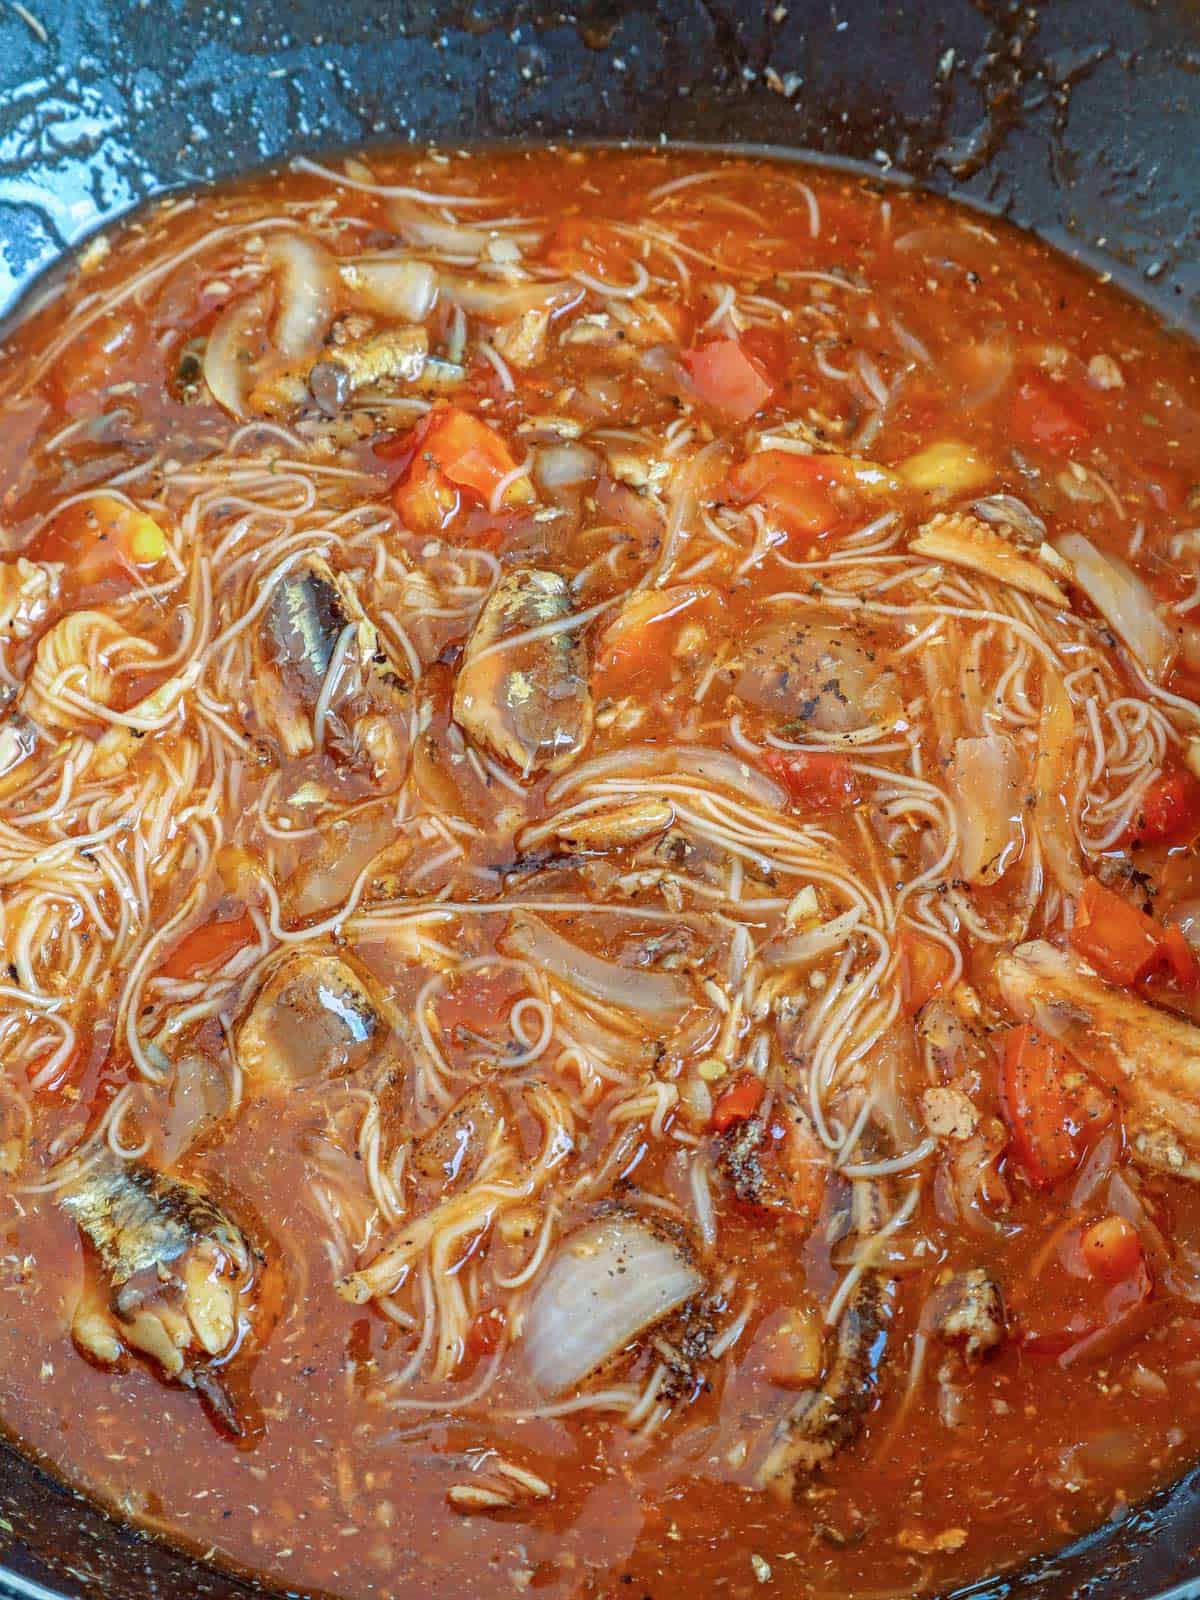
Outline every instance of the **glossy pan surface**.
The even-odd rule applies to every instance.
[[[12,311],[31,283],[97,227],[165,188],[217,178],[305,150],[410,139],[471,142],[499,139],[685,140],[816,153],[915,180],[1009,215],[1114,276],[1172,320],[1200,328],[1200,7],[1188,0],[1054,0],[1042,7],[997,0],[583,0],[559,7],[536,0],[336,0],[27,0],[0,0],[0,317]],[[244,1584],[119,1527],[0,1442],[0,1596],[218,1600],[254,1592]],[[1200,1469],[1115,1525],[1034,1566],[959,1592],[983,1600],[1145,1600],[1200,1596]]]

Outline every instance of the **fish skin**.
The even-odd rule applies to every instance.
[[[348,625],[356,630],[347,653],[357,661],[360,710],[368,705],[384,715],[402,718],[407,727],[410,686],[406,672],[390,653],[347,576],[335,572],[323,557],[310,554],[276,583],[255,638],[256,672],[251,693],[258,721],[273,731],[285,754],[295,757],[311,754],[315,746],[313,716],[340,637]],[[346,714],[341,690],[329,710],[330,742],[335,743],[334,728]]]
[[[477,745],[482,745],[524,777],[541,770],[553,772],[575,757],[589,739],[593,721],[587,648],[576,630],[568,629],[505,649],[491,650],[511,636],[571,616],[570,586],[557,572],[534,568],[513,570],[500,579],[476,621],[466,647],[454,692],[454,718]]]
[[[213,1242],[243,1272],[250,1270],[250,1253],[240,1230],[212,1201],[193,1186],[135,1162],[127,1163],[102,1157],[60,1197],[60,1206],[72,1217],[95,1248],[116,1290],[140,1272],[171,1265],[199,1242]]]
[[[868,1268],[856,1286],[838,1324],[833,1356],[820,1386],[802,1393],[774,1428],[769,1449],[756,1474],[759,1484],[781,1499],[790,1500],[806,1478],[856,1439],[878,1394],[880,1372],[887,1351],[897,1289],[897,1279],[875,1268]],[[864,1240],[877,1232],[886,1219],[885,1187],[877,1181],[859,1179],[854,1182],[854,1232]]]
[[[127,1351],[148,1358],[163,1381],[195,1391],[218,1431],[247,1447],[262,1433],[262,1416],[248,1392],[233,1398],[223,1369],[261,1322],[250,1299],[262,1258],[252,1250],[239,1227],[209,1198],[192,1185],[135,1162],[123,1163],[105,1151],[60,1192],[59,1203],[97,1253],[105,1285],[86,1278],[70,1326],[80,1352],[103,1367],[116,1366]]]
[[[298,689],[315,698],[322,686],[338,636],[349,620],[337,587],[310,564],[297,571],[286,575],[276,587],[268,607],[267,636],[270,642],[270,657],[285,677],[295,677]]]
[[[1174,1131],[1190,1153],[1200,1153],[1200,1027],[1106,982],[1076,955],[1044,940],[1033,940],[997,955],[992,975],[1007,1006],[1017,1017],[1031,1022],[1085,1062],[1089,1069],[1110,1083],[1127,1107]]]

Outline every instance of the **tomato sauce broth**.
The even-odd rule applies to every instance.
[[[21,1446],[124,1518],[295,1590],[367,1596],[714,1594],[935,1594],[1068,1542],[1183,1471],[1200,1445],[1200,1305],[1196,915],[1200,375],[1194,345],[1038,241],[939,199],[814,167],[694,154],[532,150],[395,154],[294,169],[159,205],[87,251],[62,293],[10,336],[1,393],[4,940],[0,1416]],[[131,1277],[73,1192],[141,1166],[208,1198],[235,1227],[211,1275],[237,1285],[237,1334],[204,1341],[185,1271],[202,1225]],[[607,1250],[664,1298],[570,1380],[541,1379],[581,1335],[538,1288]],[[839,1340],[867,1335],[839,1372]]]

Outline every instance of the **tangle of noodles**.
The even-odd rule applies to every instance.
[[[5,1197],[5,1424],[94,1493],[303,1591],[410,1595],[405,1554],[463,1596],[609,1581],[715,1594],[795,1578],[822,1594],[949,1589],[1109,1512],[1200,1445],[1195,1359],[1200,921],[1197,577],[1200,396],[1193,356],[1035,246],[939,203],[832,174],[722,157],[548,151],[303,160],[287,172],[146,212],[9,341],[0,375],[0,1191]],[[102,1185],[139,1199],[136,1272],[93,1214]],[[239,1263],[237,1335],[218,1338],[192,1298],[232,1283]],[[225,1239],[224,1276],[195,1268],[203,1227]],[[1013,1499],[1001,1528],[985,1457]]]

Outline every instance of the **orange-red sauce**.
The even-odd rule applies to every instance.
[[[410,646],[423,725],[390,766],[284,752],[254,692],[248,633],[211,668],[203,709],[190,696],[97,790],[97,838],[123,784],[127,824],[102,840],[112,871],[77,868],[37,907],[13,864],[54,842],[52,810],[105,723],[77,705],[2,782],[9,1160],[0,1263],[0,1417],[53,1470],[140,1524],[294,1588],[379,1596],[934,1593],[1068,1541],[1183,1469],[1200,1445],[1200,1213],[1193,1184],[1132,1161],[1124,1098],[1105,1063],[1080,1057],[1101,1111],[1004,1063],[1016,1023],[993,981],[996,952],[1023,938],[1065,942],[1077,897],[1056,883],[1038,809],[1036,751],[1048,704],[1037,639],[1107,664],[1096,706],[1142,700],[1091,738],[1086,674],[1073,680],[1067,836],[1078,873],[1184,931],[1184,954],[1125,986],[1184,1018],[1196,1012],[1185,925],[1199,822],[1187,760],[1199,659],[1189,604],[1200,563],[1200,375],[1194,346],[1038,243],[937,200],[809,168],[688,155],[533,152],[374,159],[352,181],[297,170],[158,208],[128,227],[7,343],[0,431],[3,558],[64,563],[54,604],[4,642],[3,663],[19,698],[46,628],[73,610],[106,611],[153,648],[105,702],[126,713],[170,675],[160,662],[248,616],[265,573],[294,548],[330,551],[399,660]],[[596,725],[573,763],[634,746],[718,749],[786,790],[779,815],[822,832],[882,903],[928,872],[929,902],[890,922],[866,1004],[893,1009],[856,1071],[893,1118],[860,1163],[930,1148],[888,1183],[890,1209],[917,1184],[909,1220],[880,1243],[871,1269],[894,1273],[896,1308],[880,1379],[859,1433],[783,1502],[754,1479],[761,1442],[800,1391],[771,1381],[777,1329],[798,1306],[819,1321],[846,1270],[845,1177],[767,1208],[739,1203],[721,1160],[725,1091],[755,1069],[801,1100],[819,1048],[783,1010],[721,1026],[734,990],[705,949],[704,917],[741,899],[756,951],[786,936],[783,907],[814,882],[820,909],[797,908],[791,934],[845,909],[810,873],[716,853],[635,843],[581,857],[555,836],[523,850],[516,835],[561,808],[552,774],[480,776],[447,730],[470,627],[495,576],[532,567],[575,580]],[[388,1384],[413,1358],[422,1303],[415,1275],[393,1297],[400,1321],[340,1296],[334,1283],[404,1230],[372,1213],[357,1092],[379,1090],[386,1158],[440,1115],[421,1087],[415,1022],[438,964],[400,935],[421,897],[457,907],[432,925],[447,965],[495,954],[516,900],[585,950],[692,985],[686,1022],[633,1024],[621,1081],[592,1080],[560,1042],[503,1075],[537,1035],[510,1022],[523,989],[509,968],[475,965],[430,1003],[453,1098],[482,1078],[506,1092],[524,1164],[542,1137],[519,1085],[545,1079],[576,1107],[573,1150],[520,1227],[484,1229],[457,1262],[472,1314],[449,1378]],[[280,1314],[230,1367],[230,1385],[262,1418],[244,1448],[219,1435],[194,1395],[131,1355],[114,1371],[83,1359],[69,1328],[89,1252],[45,1185],[129,1084],[113,1140],[219,1196],[280,1272]],[[242,297],[284,291],[263,264],[262,243],[291,229],[319,237],[337,262],[382,250],[498,286],[506,263],[570,285],[525,364],[499,357],[498,321],[445,291],[424,318],[432,352],[464,369],[447,395],[395,381],[336,432],[308,396],[270,426],[229,416],[186,358]],[[530,1259],[551,1196],[560,1236],[610,1202],[677,1220],[702,1262],[713,1329],[745,1325],[727,1353],[700,1359],[630,1426],[619,1414],[536,1415],[506,1279]],[[407,1025],[395,1070],[279,1094],[247,1079],[231,1111],[231,1041],[256,983],[247,948],[305,928],[288,897],[322,841],[308,829],[381,795],[459,826],[423,835],[394,811],[380,841],[416,840],[387,881],[371,879],[346,918],[311,911],[315,945],[347,953]],[[788,711],[751,694],[740,674],[774,618],[825,617],[888,681],[871,714],[904,728],[854,745],[836,705]],[[952,752],[983,718],[1012,738],[1017,816],[999,876],[938,860],[941,812],[893,803],[902,771],[943,793],[961,777]],[[1067,596],[1064,608],[908,549],[920,526],[998,495],[1016,496],[1045,526],[1000,534]],[[1167,654],[1148,679],[1069,573],[1037,548],[1073,531],[1130,562],[1165,620]],[[949,1274],[974,1267],[1000,1284],[1009,1323],[1001,1348],[970,1370],[928,1334],[921,1310]],[[971,1215],[954,1196],[956,1142],[921,1097],[949,1086],[966,1095],[995,1152]],[[501,1457],[546,1481],[547,1496],[465,1515],[446,1496]],[[433,401],[483,419],[505,454],[473,469],[417,425]],[[175,1076],[184,1057],[210,1062],[205,1109],[145,1081],[129,1045],[131,1013]],[[671,604],[625,639],[610,630],[621,595],[661,565]],[[931,1004],[954,1005],[972,1049],[933,1057],[921,1029]],[[685,1161],[708,1161],[717,1242],[703,1252]],[[836,977],[841,946],[784,976],[807,1007]],[[176,561],[136,528],[85,493],[102,485],[153,517]],[[181,843],[189,807],[220,817],[200,869]],[[314,1203],[314,1137],[343,1151],[330,1199]],[[660,1085],[626,1150],[606,1167],[633,1091]],[[647,1382],[660,1356],[643,1340],[603,1382]],[[270,373],[274,307],[233,362]],[[502,244],[452,243],[411,224],[450,216]],[[554,484],[550,450],[588,450],[578,482]],[[58,998],[74,1043],[39,1022],[31,992]],[[444,207],[389,203],[383,183],[444,193]],[[1091,1234],[1132,1192],[1134,1236]],[[455,1410],[495,1359],[499,1374],[481,1406]],[[521,493],[483,503],[500,477],[525,462]],[[1119,797],[1154,770],[1123,826]],[[400,1177],[414,1217],[436,1200]],[[1084,1171],[1105,1138],[1108,1160],[1088,1191]],[[121,995],[149,946],[133,1012]],[[666,962],[664,934],[695,964]],[[156,1033],[186,1003],[197,1017]]]

